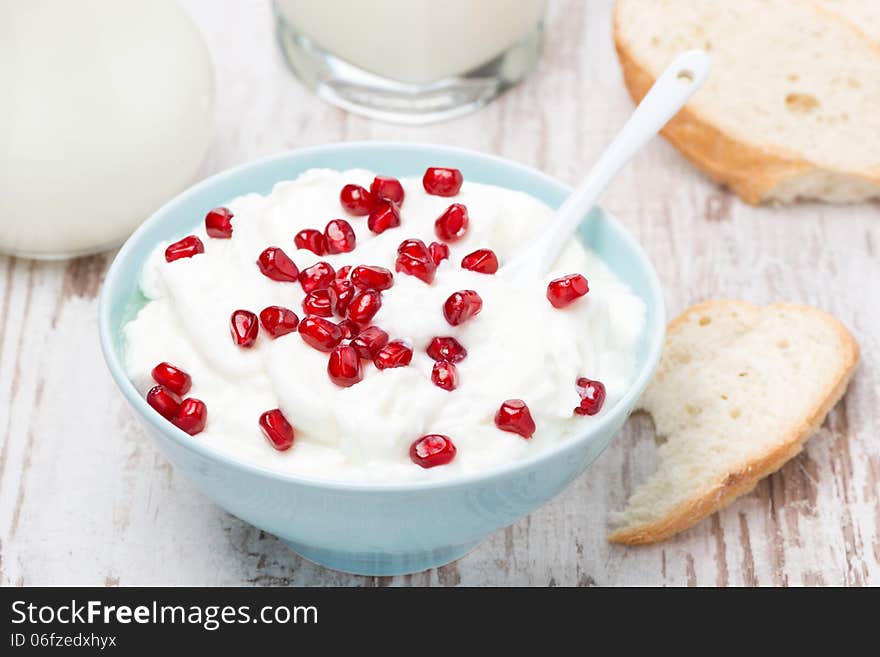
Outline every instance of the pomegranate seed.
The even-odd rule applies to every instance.
[[[416,464],[424,468],[429,468],[446,464],[452,461],[456,453],[456,449],[449,437],[438,434],[431,434],[423,436],[413,443],[410,448],[410,458]]]
[[[342,319],[337,325],[341,331],[343,339],[352,340],[358,336],[361,330],[360,325],[347,319]]]
[[[453,242],[462,238],[467,230],[469,223],[469,217],[466,206],[457,203],[449,206],[445,212],[435,221],[435,233],[439,239],[448,242]]]
[[[205,218],[206,231],[209,236],[215,238],[231,238],[233,231],[231,221],[233,214],[227,207],[218,207],[209,211]]]
[[[165,259],[169,263],[182,258],[188,258],[204,252],[204,245],[198,237],[190,235],[168,246],[165,251]]]
[[[547,297],[551,304],[556,308],[562,308],[568,305],[578,298],[582,297],[589,291],[587,279],[579,274],[570,274],[557,279],[552,280],[548,285],[547,292]]]
[[[462,361],[467,355],[467,350],[454,337],[434,337],[431,341],[427,349],[427,354],[436,361],[440,361],[445,360],[454,363]]]
[[[480,249],[465,256],[462,260],[461,264],[462,268],[484,274],[494,274],[498,271],[499,263],[496,255],[491,249]]]
[[[375,290],[365,290],[352,299],[347,310],[347,318],[361,325],[365,325],[369,323],[381,307],[381,293]]]
[[[297,282],[299,275],[299,270],[297,266],[281,248],[277,247],[267,247],[260,255],[257,262],[259,269],[264,275],[273,280],[281,282]]]
[[[259,327],[258,318],[254,313],[246,310],[236,310],[231,314],[230,328],[233,341],[239,346],[243,348],[250,348],[255,342],[257,338]]]
[[[529,410],[524,401],[519,399],[509,399],[502,404],[495,416],[495,424],[500,430],[516,433],[527,439],[533,435],[536,427]]]
[[[336,324],[323,318],[310,316],[303,319],[299,324],[298,329],[303,341],[307,344],[320,351],[329,352],[341,342],[342,338],[342,331]]]
[[[356,245],[356,236],[350,224],[345,219],[334,219],[329,222],[325,228],[324,234],[327,246],[328,253],[333,254],[344,253],[352,251]]]
[[[179,368],[167,362],[161,362],[152,369],[152,378],[159,384],[178,395],[186,394],[191,389],[192,381],[191,376],[187,373]]]
[[[357,293],[353,283],[348,280],[341,280],[337,278],[331,282],[327,290],[329,297],[331,311],[341,317],[345,317],[346,313],[351,302]]]
[[[171,419],[178,409],[181,401],[179,396],[163,385],[156,385],[149,390],[146,396],[147,403],[163,417],[167,419]]]
[[[401,222],[399,209],[393,202],[383,202],[369,214],[367,225],[369,230],[376,234],[380,234],[389,229],[400,226]]]
[[[195,435],[204,430],[207,420],[207,407],[203,401],[193,398],[186,398],[182,402],[171,420],[173,424],[185,432],[190,435]]]
[[[385,331],[376,326],[368,326],[359,332],[359,334],[352,340],[351,345],[357,352],[360,358],[367,360],[373,360],[377,355],[380,350],[388,344],[389,336]]]
[[[598,381],[582,377],[578,379],[576,384],[581,401],[579,405],[574,409],[575,413],[581,415],[596,415],[601,409],[604,403],[606,396],[606,390],[604,384]]]
[[[343,280],[348,278],[352,267],[350,266],[342,266],[337,272],[335,276],[337,280]]]
[[[357,216],[363,216],[369,214],[373,204],[373,200],[368,190],[361,186],[353,184],[347,184],[342,189],[340,193],[340,202],[343,208],[350,214]]]
[[[374,358],[374,364],[376,368],[382,370],[390,368],[403,367],[409,365],[411,361],[413,353],[412,349],[405,343],[401,341],[392,341],[379,349]]]
[[[322,261],[301,271],[299,277],[299,281],[302,287],[303,291],[307,294],[317,289],[327,289],[332,281],[335,279],[335,272],[331,265]]]
[[[442,360],[435,363],[432,370],[431,380],[437,386],[443,389],[450,391],[454,390],[458,385],[458,380],[457,367],[452,363],[446,360]]]
[[[376,202],[382,199],[393,202],[399,206],[403,203],[404,197],[404,191],[402,185],[395,177],[376,176],[373,181],[370,187],[370,193],[372,197]]]
[[[315,229],[304,229],[297,233],[293,240],[298,249],[305,249],[310,251],[319,256],[325,255],[327,251],[327,245],[324,235],[319,231]]]
[[[434,261],[435,265],[439,265],[441,261],[449,258],[449,246],[440,242],[432,242],[429,246],[429,252],[433,261]]]
[[[421,240],[411,239],[403,241],[398,248],[398,254],[395,265],[395,270],[414,276],[428,284],[433,282],[436,271],[436,266],[427,247]]]
[[[463,177],[460,170],[453,168],[433,167],[429,167],[426,171],[423,177],[423,187],[428,194],[446,197],[454,196],[458,193],[463,182]]]
[[[351,273],[351,280],[354,285],[360,289],[371,289],[379,291],[383,291],[392,287],[393,283],[393,273],[387,269],[382,267],[361,265],[354,268]]]
[[[335,384],[341,387],[349,387],[359,382],[363,379],[363,372],[359,356],[355,348],[349,345],[339,345],[331,353],[329,358],[327,370],[330,378]]]
[[[299,321],[297,315],[291,310],[287,308],[279,306],[269,306],[261,311],[259,316],[260,322],[263,328],[269,335],[273,339],[296,331]]]
[[[454,293],[448,298],[444,304],[443,312],[445,317],[449,324],[456,326],[461,324],[479,313],[482,308],[482,299],[476,291],[470,290],[463,290]]]
[[[303,310],[308,315],[315,315],[321,317],[333,317],[333,312],[330,295],[326,288],[321,290],[316,290],[306,295],[302,303]]]
[[[265,412],[259,417],[259,425],[262,432],[273,448],[279,451],[284,451],[288,449],[294,444],[295,433],[293,428],[280,410],[278,408]]]

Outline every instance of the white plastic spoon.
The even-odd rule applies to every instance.
[[[703,51],[693,50],[678,55],[655,82],[612,143],[604,151],[585,179],[562,204],[547,231],[504,268],[506,273],[518,277],[543,277],[557,259],[573,233],[609,183],[620,170],[678,111],[700,87],[707,77],[711,67],[711,57]]]

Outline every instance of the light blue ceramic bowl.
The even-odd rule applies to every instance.
[[[484,473],[435,482],[392,484],[355,484],[316,480],[275,472],[232,459],[180,431],[152,411],[124,373],[122,326],[144,302],[138,290],[139,271],[157,242],[184,234],[201,221],[207,209],[249,192],[269,193],[276,182],[290,179],[311,168],[365,168],[396,176],[420,176],[429,165],[455,166],[462,170],[466,180],[499,185],[527,193],[557,207],[570,191],[565,185],[539,172],[513,162],[475,152],[434,145],[367,142],[330,145],[291,152],[232,169],[201,182],[165,205],[142,225],[123,246],[109,270],[100,298],[100,336],[105,359],[116,383],[146,429],[177,468],[216,503],[234,515],[285,540],[291,548],[308,559],[334,569],[369,575],[402,574],[439,566],[461,557],[490,533],[530,513],[559,493],[600,455],[627,418],[657,364],[664,336],[665,316],[662,294],[654,269],[635,240],[608,213],[596,208],[582,225],[579,236],[647,303],[647,319],[639,350],[637,374],[627,395],[594,422],[584,423],[584,432],[533,458]]]

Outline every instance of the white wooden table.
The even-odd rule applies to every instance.
[[[792,299],[832,311],[850,327],[861,344],[863,358],[849,391],[803,454],[731,507],[667,543],[645,548],[616,547],[604,541],[608,511],[620,508],[636,482],[651,469],[655,452],[649,419],[635,416],[608,450],[574,485],[540,511],[495,535],[465,558],[441,569],[397,578],[362,578],[325,570],[296,557],[279,541],[216,508],[175,471],[142,432],[104,368],[97,341],[96,298],[112,253],[55,264],[0,258],[0,585],[96,584],[469,585],[747,585],[880,584],[880,302],[880,205],[839,207],[810,205],[781,209],[747,207],[700,175],[667,144],[657,139],[614,183],[602,201],[642,242],[660,273],[670,314],[709,296],[732,296],[758,303]],[[434,141],[500,154],[572,182],[584,172],[631,110],[610,41],[610,3],[603,0],[561,0],[552,5],[546,51],[538,71],[519,87],[484,110],[453,122],[425,128],[408,128],[371,122],[342,112],[316,99],[287,73],[275,45],[268,0],[186,0],[214,55],[218,82],[216,137],[202,175],[272,153],[318,143],[357,139]]]

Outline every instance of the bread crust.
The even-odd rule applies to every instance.
[[[736,498],[753,490],[760,480],[779,469],[800,452],[806,440],[818,430],[828,413],[843,395],[854,372],[859,358],[859,348],[853,336],[837,319],[821,310],[799,304],[782,303],[771,305],[763,309],[784,309],[788,311],[812,314],[831,326],[839,341],[841,352],[838,371],[828,372],[826,389],[820,402],[795,426],[783,437],[776,448],[753,460],[705,488],[697,495],[672,510],[662,518],[650,523],[614,530],[608,537],[609,542],[634,545],[652,543],[664,540],[690,527],[733,502]],[[693,316],[709,313],[716,309],[734,304],[754,310],[758,308],[744,302],[725,299],[715,299],[692,306],[672,321],[668,327],[668,335],[674,334],[678,327],[690,322]]]
[[[756,205],[790,196],[782,191],[783,187],[795,188],[799,179],[822,172],[832,179],[853,181],[863,191],[853,196],[852,201],[880,196],[880,169],[866,172],[836,171],[818,166],[794,153],[777,147],[759,147],[740,140],[720,128],[694,110],[692,105],[686,105],[661,131],[662,135],[689,160],[717,182],[727,186],[748,204]],[[613,25],[613,41],[621,64],[625,85],[634,102],[639,103],[655,81],[647,66],[640,62],[621,35],[619,2],[615,6]],[[797,193],[798,198],[824,198],[823,193]]]

